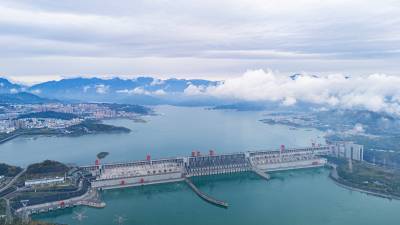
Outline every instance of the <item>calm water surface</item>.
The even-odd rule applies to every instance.
[[[40,215],[35,218],[66,224],[105,225],[116,224],[114,220],[116,216],[123,216],[126,220],[124,224],[159,225],[215,225],[219,224],[240,225],[281,225],[379,225],[398,225],[400,220],[400,201],[392,201],[350,191],[337,186],[328,178],[328,171],[324,169],[309,169],[296,171],[273,173],[271,181],[265,181],[249,173],[196,178],[193,180],[204,192],[226,201],[231,205],[228,209],[219,208],[209,204],[200,199],[183,183],[178,183],[104,191],[101,196],[108,206],[103,209],[94,209],[81,207]],[[177,155],[188,155],[194,149],[206,151],[211,148],[219,152],[225,152],[276,148],[281,144],[288,146],[300,146],[309,145],[311,139],[317,139],[324,134],[315,130],[307,131],[303,129],[292,130],[284,126],[272,126],[261,123],[262,112],[245,112],[211,111],[198,108],[186,108],[162,106],[155,109],[163,115],[148,118],[148,123],[137,123],[127,120],[113,120],[106,123],[126,126],[134,131],[128,134],[89,135],[75,138],[61,137],[18,138],[0,146],[0,161],[24,166],[30,163],[49,158],[72,163],[83,164],[92,163],[97,153],[101,151],[111,152],[106,161],[121,161],[133,159],[143,159],[148,152],[155,157],[171,157]],[[87,217],[82,223],[73,219],[74,211],[84,211]]]
[[[80,224],[79,222],[73,219],[73,211],[84,212],[87,217],[81,224],[94,225],[105,225],[116,224],[114,221],[116,216],[123,216],[126,220],[125,224],[168,225],[296,225],[398,225],[400,220],[400,201],[392,201],[349,191],[335,185],[328,177],[328,171],[324,169],[312,169],[289,172],[273,173],[271,181],[265,181],[251,174],[239,174],[198,178],[194,181],[202,190],[220,199],[227,201],[231,206],[227,209],[220,208],[205,202],[196,195],[183,183],[168,184],[153,186],[131,188],[120,190],[108,190],[103,192],[102,196],[107,205],[104,209],[76,208],[42,215],[35,218],[39,219],[68,224]]]
[[[282,144],[289,146],[301,146],[310,145],[312,139],[318,138],[323,133],[313,130],[307,132],[303,129],[291,130],[284,126],[273,126],[264,124],[258,120],[262,118],[262,112],[242,112],[207,110],[200,108],[193,108],[162,106],[154,109],[162,115],[146,117],[147,123],[137,123],[126,119],[104,121],[106,123],[130,128],[132,132],[128,134],[111,134],[89,135],[78,137],[21,137],[0,145],[0,161],[23,166],[46,159],[52,159],[67,163],[86,164],[94,162],[97,153],[104,151],[111,152],[105,160],[111,162],[138,159],[144,159],[149,152],[154,157],[170,157],[188,155],[195,149],[206,153],[210,149],[214,149],[218,152],[227,152],[277,148]]]

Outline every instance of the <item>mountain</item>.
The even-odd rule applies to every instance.
[[[292,80],[296,80],[300,77],[308,77],[306,76],[314,78],[319,78],[318,76],[314,75],[308,75],[299,73],[295,73],[297,74],[294,74],[290,76],[289,76]]]
[[[363,131],[369,134],[376,135],[393,135],[397,136],[400,135],[400,120],[392,115],[382,112],[375,112],[367,110],[359,110],[355,109],[351,110],[347,109],[346,110],[340,109],[333,109],[335,110],[323,111],[316,113],[316,118],[324,124],[328,124],[334,128],[339,128],[342,130],[349,129],[353,129],[357,125],[361,126]]]
[[[4,78],[0,78],[0,94],[5,93],[16,93],[22,90],[23,88],[23,86],[16,84],[15,84]]]
[[[56,100],[46,99],[48,98],[43,98],[33,94],[25,92],[21,92],[13,94],[6,93],[8,94],[0,94],[0,103],[2,104],[6,103],[11,104],[37,104],[44,103],[57,102]]]
[[[197,79],[170,79],[162,80],[149,77],[139,77],[134,79],[127,79],[115,78],[111,79],[89,78],[82,78],[64,79],[57,81],[50,81],[34,85],[28,88],[29,92],[34,93],[40,96],[50,98],[56,98],[62,100],[91,101],[106,102],[131,103],[142,104],[178,104],[187,100],[183,93],[190,85],[199,86],[206,86],[217,85],[219,82]]]

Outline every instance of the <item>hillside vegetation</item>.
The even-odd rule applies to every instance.
[[[22,171],[22,168],[14,166],[8,165],[9,164],[0,163],[0,175],[3,175],[7,177],[12,177],[16,175]]]
[[[26,172],[27,176],[34,177],[39,177],[45,175],[62,175],[69,170],[69,167],[59,162],[50,160],[46,160],[42,162],[29,165]]]

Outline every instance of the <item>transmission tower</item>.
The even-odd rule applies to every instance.
[[[79,211],[81,212],[74,212],[74,214],[73,219],[77,220],[79,223],[80,225],[84,219],[88,217],[86,216],[84,211]]]
[[[348,163],[349,170],[352,174],[353,170],[353,163],[351,158],[349,158]]]
[[[29,213],[27,209],[27,207],[29,200],[22,200],[20,201],[23,207],[22,214],[22,223],[24,224],[28,224],[30,221]]]
[[[6,203],[6,224],[12,224],[13,222],[13,217],[10,206],[9,199],[5,199]]]
[[[117,216],[119,215],[115,216],[114,222],[119,225],[125,224],[124,223],[126,220],[126,218],[122,216]]]

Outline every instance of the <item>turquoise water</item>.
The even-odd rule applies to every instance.
[[[230,205],[229,209],[220,208],[203,201],[196,195],[183,183],[177,183],[131,188],[119,190],[107,190],[102,193],[103,198],[107,205],[104,209],[77,208],[38,216],[37,219],[69,224],[79,224],[79,222],[73,219],[73,211],[84,211],[87,217],[81,224],[94,225],[106,225],[113,224],[116,216],[122,216],[126,219],[125,224],[168,225],[212,225],[216,224],[243,225],[275,224],[286,225],[376,225],[380,224],[391,225],[399,224],[400,201],[392,201],[350,191],[337,186],[328,178],[328,171],[324,169],[313,169],[288,172],[274,173],[270,181],[263,180],[252,174],[243,174],[214,176],[194,179],[199,188],[217,198],[227,201]]]
[[[227,209],[220,208],[203,201],[183,183],[177,183],[104,191],[101,196],[107,205],[105,209],[96,209],[81,207],[40,215],[35,218],[67,224],[104,225],[117,224],[113,221],[117,215],[126,218],[125,224],[140,225],[250,225],[375,225],[379,224],[398,225],[400,220],[400,201],[392,201],[347,190],[337,186],[330,180],[326,169],[309,169],[296,171],[273,173],[271,181],[265,181],[250,173],[195,178],[194,182],[203,191],[219,199],[227,201],[231,207]],[[155,157],[165,157],[190,154],[193,149],[205,151],[212,148],[219,152],[227,152],[249,150],[278,148],[281,143],[291,147],[309,145],[311,140],[323,136],[321,132],[315,130],[307,131],[303,129],[291,130],[287,127],[266,125],[258,121],[262,116],[262,112],[246,112],[212,111],[199,108],[187,108],[163,106],[155,108],[162,115],[147,118],[149,123],[137,123],[127,120],[113,120],[106,123],[128,126],[133,132],[128,134],[89,135],[75,138],[65,137],[18,138],[0,146],[0,161],[20,165],[24,165],[48,158],[81,164],[93,163],[96,153],[103,151],[111,152],[106,161],[124,161],[134,159],[143,159],[148,152]],[[84,211],[87,218],[81,223],[73,219],[74,212]]]

